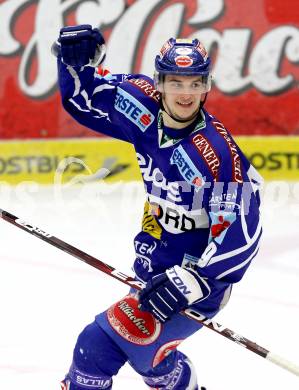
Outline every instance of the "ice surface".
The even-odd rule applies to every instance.
[[[76,337],[84,326],[93,320],[94,315],[127,293],[127,287],[63,252],[0,219],[1,255],[0,289],[1,303],[0,336],[0,390],[49,390],[60,389],[59,382],[69,366]],[[218,322],[264,347],[294,362],[299,364],[299,197],[298,184],[289,183],[281,191],[270,182],[264,193],[264,233],[262,246],[259,254],[243,279],[234,289],[230,304],[215,318]],[[140,228],[144,197],[142,184],[138,183],[106,185],[94,184],[61,188],[24,184],[14,187],[0,185],[0,207],[32,223],[126,273],[130,273],[130,266],[134,257],[133,238]],[[209,390],[299,390],[299,378],[208,329],[203,329],[182,344],[181,350],[189,355],[197,369],[199,380]],[[113,389],[147,389],[142,380],[127,364],[115,379]]]

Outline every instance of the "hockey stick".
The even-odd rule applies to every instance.
[[[117,270],[109,265],[94,257],[69,244],[31,224],[22,220],[15,216],[4,210],[0,209],[0,217],[6,221],[54,246],[84,262],[124,283],[125,284],[140,290],[144,287],[143,283]],[[253,342],[227,328],[191,309],[187,309],[180,313],[188,318],[192,319],[210,329],[223,336],[240,345],[296,375],[299,376],[299,367],[293,363],[273,353]]]

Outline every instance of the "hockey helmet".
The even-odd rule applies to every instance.
[[[155,57],[155,72],[154,76],[156,89],[163,93],[164,91],[163,86],[164,76],[168,74],[184,76],[202,76],[202,89],[201,93],[207,93],[211,88],[211,77],[210,72],[211,62],[206,50],[201,42],[197,39],[180,39],[170,38],[162,47],[159,54]]]

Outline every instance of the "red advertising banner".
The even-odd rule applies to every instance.
[[[91,136],[96,134],[75,123],[62,109],[56,83],[57,79],[55,59],[50,52],[51,44],[57,37],[60,28],[64,25],[88,23],[101,29],[107,41],[108,51],[106,65],[113,73],[144,73],[152,76],[154,58],[163,43],[170,37],[198,37],[205,45],[213,61],[213,88],[208,97],[207,106],[210,112],[215,115],[236,135],[299,135],[299,87],[299,13],[298,0],[258,0],[244,1],[222,0],[187,0],[183,1],[139,0],[103,0],[99,1],[69,0],[0,0],[0,138],[41,138]]]

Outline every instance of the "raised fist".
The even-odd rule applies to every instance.
[[[79,67],[89,65],[96,66],[103,62],[105,55],[105,42],[103,36],[97,28],[92,29],[92,25],[84,24],[85,25],[71,26],[62,28],[57,42],[55,42],[52,48],[52,52],[57,56],[61,56],[63,62],[68,65],[75,67],[75,65]]]

